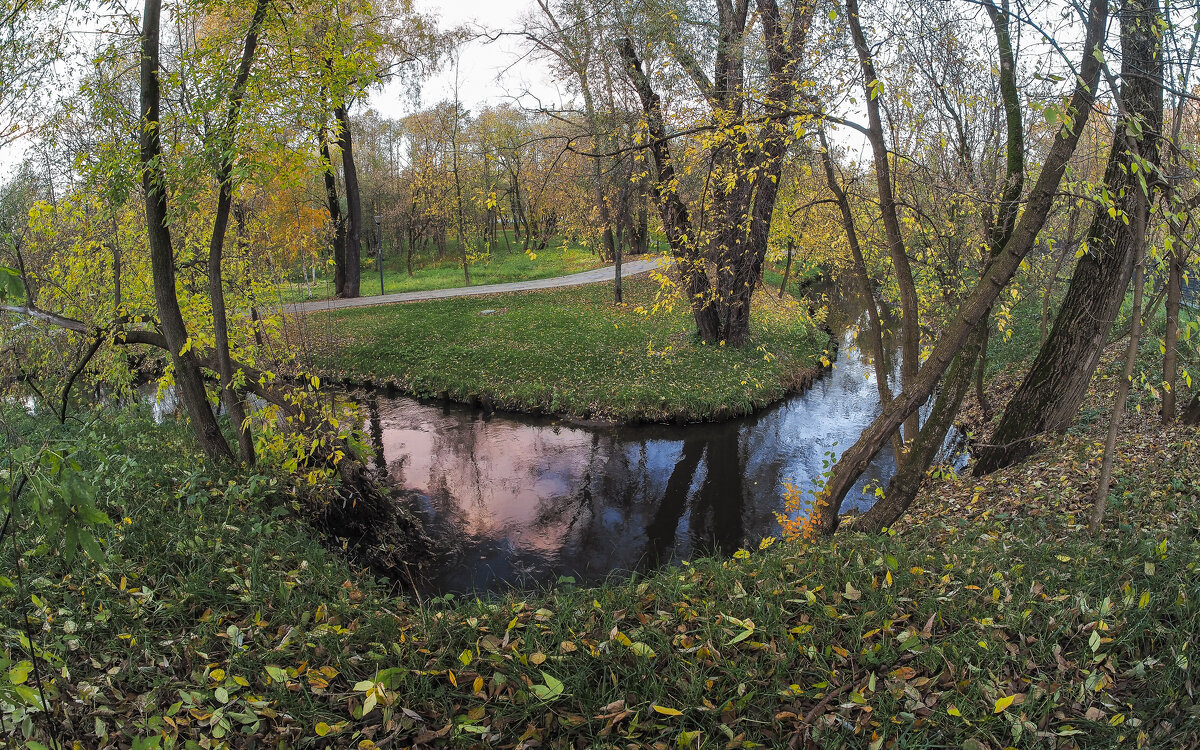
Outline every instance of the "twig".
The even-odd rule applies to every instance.
[[[851,688],[855,684],[855,680],[850,680],[828,694],[812,709],[805,715],[792,737],[788,745],[789,750],[795,750],[800,747],[800,742],[804,734],[816,718],[823,713],[825,709],[831,701]]]

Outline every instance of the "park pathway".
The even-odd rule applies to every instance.
[[[459,297],[488,295],[512,292],[540,290],[606,282],[613,278],[613,265],[587,271],[553,278],[466,287],[398,293],[346,299],[337,298],[284,305],[284,312],[292,314],[298,314],[396,303],[415,302]],[[626,262],[622,264],[622,278],[659,268],[661,262],[657,259]]]

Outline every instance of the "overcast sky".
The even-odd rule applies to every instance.
[[[457,53],[459,98],[467,108],[476,112],[481,104],[493,104],[525,95],[527,103],[532,102],[526,92],[543,99],[557,100],[561,97],[542,62],[527,56],[528,48],[518,36],[502,36],[496,41],[482,39],[465,44]],[[487,33],[516,31],[520,26],[520,20],[533,6],[532,0],[418,0],[418,7],[439,17],[442,29],[463,25]],[[423,85],[418,107],[398,94],[398,87],[390,87],[371,96],[370,106],[386,116],[397,117],[410,113],[416,109],[454,98],[455,70],[453,66],[448,67]]]

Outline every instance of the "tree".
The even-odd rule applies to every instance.
[[[603,29],[597,27],[601,16],[593,5],[579,0],[551,3],[546,0],[536,0],[541,16],[527,22],[524,34],[537,48],[550,55],[559,68],[561,77],[567,78],[583,99],[583,124],[585,132],[592,142],[591,174],[596,216],[599,222],[603,252],[614,261],[614,303],[622,303],[622,261],[620,244],[616,242],[609,202],[607,175],[615,169],[615,158],[603,155],[613,150],[615,141],[611,124],[615,113],[612,86],[608,86],[609,102],[598,105],[593,78],[599,74],[611,81],[613,75],[607,63],[609,56],[603,44]]]
[[[143,115],[140,147],[147,230],[155,296],[162,333],[169,350],[180,399],[188,413],[201,448],[212,460],[232,460],[233,454],[221,433],[210,405],[199,362],[181,312],[176,292],[175,257],[168,218],[168,193],[161,146],[159,65],[161,0],[146,0],[142,21],[141,104]]]
[[[901,332],[902,344],[902,385],[909,386],[917,373],[920,355],[920,315],[916,288],[905,245],[895,198],[893,194],[890,159],[883,129],[880,96],[883,86],[876,71],[870,48],[862,28],[857,0],[846,0],[847,20],[861,69],[861,81],[868,117],[867,137],[873,153],[880,216],[886,231],[888,254],[891,259],[900,296],[902,316]],[[914,439],[919,425],[919,418],[915,414],[909,418],[905,429],[905,438]]]
[[[786,16],[774,0],[759,0],[757,17],[765,71],[748,69],[754,58],[747,55],[750,10],[748,0],[717,0],[712,79],[681,39],[667,44],[671,54],[692,82],[707,110],[705,126],[710,175],[706,192],[692,212],[682,196],[661,99],[631,37],[622,38],[618,44],[627,75],[641,103],[645,129],[643,142],[654,167],[652,191],[686,296],[692,306],[700,336],[707,341],[742,346],[748,333],[752,294],[761,272],[784,156],[794,137],[795,106],[806,68],[802,63],[815,5],[807,2],[795,3]],[[749,77],[763,75],[763,89],[752,88]],[[715,284],[709,279],[707,264],[715,266]],[[692,214],[697,213],[708,220],[707,226]]]
[[[853,524],[857,530],[877,532],[897,521],[915,499],[928,469],[941,449],[971,383],[977,360],[982,360],[987,346],[988,317],[987,313],[956,355],[943,379],[939,392],[925,420],[900,459],[897,471],[890,480],[882,498]],[[1016,76],[1016,60],[1010,27],[1007,3],[1001,7],[989,1],[986,5],[996,38],[998,59],[998,86],[1006,124],[1005,171],[1000,182],[999,200],[994,211],[990,203],[984,203],[981,220],[989,259],[995,258],[1010,240],[1014,231],[1024,183],[1025,159],[1024,125]],[[958,165],[968,176],[976,172],[963,118],[956,116]],[[944,92],[938,81],[934,81],[934,87]],[[935,63],[924,69],[933,71]],[[947,107],[953,116],[957,110]]]
[[[327,175],[325,179],[330,218],[335,228],[335,291],[339,296],[353,298],[360,294],[363,225],[361,193],[354,147],[350,110],[370,89],[411,69],[420,70],[434,67],[447,46],[462,34],[456,31],[441,35],[430,17],[415,11],[411,0],[312,0],[313,5],[301,18],[312,23],[303,40],[313,58],[321,62],[317,69],[320,97],[316,107],[322,112],[318,138]],[[327,119],[333,118],[332,134],[340,155],[347,207],[343,216],[337,194]]]
[[[1025,208],[1003,250],[990,260],[976,285],[959,306],[910,386],[902,390],[862,434],[857,442],[840,456],[816,501],[814,511],[814,527],[824,534],[831,534],[837,529],[841,502],[872,459],[906,419],[924,404],[933,393],[945,372],[1013,276],[1032,247],[1051,208],[1060,182],[1090,115],[1100,75],[1100,50],[1108,14],[1107,0],[1092,0],[1086,16],[1086,35],[1076,84],[1068,106],[1060,112],[1060,126],[1037,180],[1026,197]]]
[[[1087,250],[1078,261],[1072,280],[1052,329],[1024,380],[1010,401],[987,446],[981,446],[974,473],[980,476],[1018,461],[1036,451],[1035,438],[1044,433],[1064,430],[1074,421],[1128,288],[1138,250],[1129,218],[1135,215],[1141,192],[1157,171],[1163,120],[1162,75],[1158,21],[1160,17],[1157,0],[1128,0],[1120,11],[1122,58],[1120,101],[1121,110],[1104,179],[1104,189],[1088,234]]]
[[[37,122],[44,113],[43,107],[52,92],[53,65],[62,55],[67,45],[65,32],[69,19],[62,14],[63,0],[0,0],[0,148],[4,148],[29,135],[36,129]]]

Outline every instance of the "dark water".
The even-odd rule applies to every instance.
[[[836,365],[807,392],[750,417],[726,423],[665,426],[582,427],[552,420],[482,412],[458,405],[432,405],[405,398],[367,397],[371,431],[392,479],[423,494],[422,506],[438,539],[446,539],[450,556],[425,584],[431,593],[479,591],[553,583],[562,575],[583,582],[714,552],[728,554],[778,533],[785,481],[804,489],[809,500],[814,483],[829,466],[830,453],[847,449],[880,410],[873,368],[854,340],[858,320],[840,325],[841,345]],[[844,504],[844,509],[867,508],[874,497],[870,491],[895,471],[890,447],[876,459]]]

